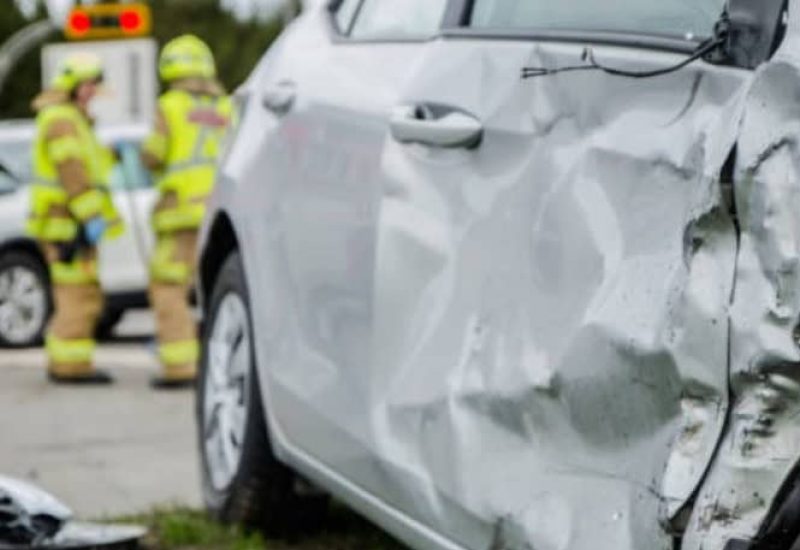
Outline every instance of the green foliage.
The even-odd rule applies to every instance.
[[[373,550],[403,550],[403,546],[391,539],[378,529],[348,510],[338,505],[333,505],[326,522],[318,529],[298,535],[290,540],[264,539],[260,534],[247,531],[239,527],[225,526],[211,520],[202,512],[179,508],[157,510],[144,516],[119,519],[124,523],[136,523],[148,526],[149,534],[144,543],[144,550]]]
[[[36,50],[29,53],[20,60],[9,77],[4,88],[0,93],[0,118],[23,118],[31,116],[30,109],[30,102],[38,92],[41,75],[40,51]],[[5,6],[0,15],[0,45],[16,32],[30,23],[21,13],[14,2],[9,2],[10,6]],[[40,6],[38,17],[43,19],[44,15],[43,8]]]
[[[193,33],[206,41],[215,53],[220,79],[230,91],[242,83],[281,29],[280,19],[265,21],[240,21],[221,7],[220,0],[148,0],[153,12],[154,26],[154,36],[161,46],[170,39],[185,33]],[[31,117],[30,102],[41,89],[40,49],[29,53],[15,68],[5,87],[0,93],[0,119]],[[10,4],[0,14],[0,45],[28,23],[11,0],[2,0]],[[56,34],[51,42],[61,42],[64,38]],[[40,7],[38,18],[44,18],[44,10]]]
[[[149,544],[153,547],[163,550],[171,550],[185,548],[211,548],[223,550],[262,550],[266,545],[260,534],[246,533],[241,529],[236,527],[229,527],[210,521],[204,514],[188,510],[160,511],[147,518],[154,540]]]

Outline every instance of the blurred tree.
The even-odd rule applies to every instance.
[[[278,17],[266,21],[258,19],[242,21],[223,8],[220,0],[148,0],[153,12],[154,26],[154,36],[161,46],[170,39],[185,33],[193,33],[206,41],[215,53],[221,81],[230,91],[243,82],[269,45],[281,30],[282,20]],[[18,64],[5,88],[0,93],[0,118],[31,118],[30,101],[39,92],[41,85],[40,50],[30,53]],[[30,22],[21,13],[14,2],[8,2],[12,5],[5,8],[0,15],[0,43],[4,42],[15,32]],[[42,3],[35,18],[42,18],[46,16]],[[64,39],[56,35],[55,42]]]
[[[30,102],[39,89],[40,84],[41,66],[38,48],[24,56],[13,70],[4,88],[0,93],[0,118],[23,118],[31,116]],[[24,16],[14,2],[10,2],[11,6],[6,6],[0,17],[0,43],[4,42],[19,30],[32,22]],[[46,15],[44,8],[40,3],[35,19],[43,19]]]

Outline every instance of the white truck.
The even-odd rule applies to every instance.
[[[33,121],[0,123],[0,347],[25,347],[40,344],[52,307],[49,278],[43,257],[36,242],[25,234],[25,221],[29,208],[29,190],[27,185],[31,172],[30,150],[35,131]],[[154,240],[149,221],[156,196],[151,177],[140,161],[138,145],[146,134],[146,128],[134,126],[113,126],[99,131],[104,142],[116,144],[120,152],[120,161],[115,168],[110,185],[115,204],[126,225],[126,231],[120,238],[103,243],[100,256],[101,283],[106,297],[106,310],[97,327],[98,336],[108,335],[127,309],[146,306],[148,279],[147,263]]]

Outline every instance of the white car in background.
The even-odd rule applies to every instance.
[[[35,133],[35,126],[31,120],[0,123],[0,347],[26,347],[40,343],[52,308],[52,303],[47,270],[37,243],[24,232],[29,208],[29,183],[32,173],[30,149]],[[115,168],[110,185],[115,204],[126,225],[126,232],[119,238],[102,244],[100,258],[101,283],[106,296],[106,308],[97,328],[98,336],[108,335],[127,309],[146,306],[148,279],[147,263],[154,240],[149,221],[156,195],[150,175],[141,163],[138,146],[147,129],[137,127],[123,128],[99,129],[100,136],[105,142],[115,144],[120,152],[120,161]]]

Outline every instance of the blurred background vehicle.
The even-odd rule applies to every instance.
[[[75,30],[69,9],[81,3],[68,0],[15,0],[5,7],[0,22],[0,164],[0,239],[0,347],[24,347],[39,344],[52,306],[48,288],[48,278],[38,247],[23,233],[28,201],[26,186],[31,172],[29,147],[33,137],[30,103],[62,57],[77,49],[92,49],[105,59],[108,90],[94,112],[101,137],[109,144],[120,145],[120,162],[111,185],[115,203],[129,224],[124,237],[104,244],[101,257],[101,283],[107,294],[106,311],[98,328],[98,336],[108,335],[127,308],[146,307],[147,258],[152,245],[149,217],[155,194],[149,174],[141,168],[137,147],[151,123],[158,89],[155,62],[158,44],[187,31],[200,35],[211,44],[219,61],[221,80],[232,89],[243,80],[269,44],[300,5],[293,1],[256,1],[201,0],[180,3],[158,0],[143,3],[152,11],[152,21],[133,38],[116,37],[112,40],[65,40]]]
[[[37,245],[25,232],[29,198],[27,186],[31,174],[30,147],[35,132],[31,121],[0,122],[0,346],[23,347],[40,344],[52,305],[47,270]],[[147,262],[154,242],[149,220],[156,195],[150,174],[142,165],[139,154],[139,143],[145,135],[145,128],[116,126],[104,129],[101,133],[102,139],[116,148],[119,158],[110,182],[110,190],[117,208],[124,219],[127,229],[121,237],[103,244],[100,266],[101,283],[106,295],[106,309],[97,329],[99,336],[107,336],[128,308],[146,307],[148,279]]]

